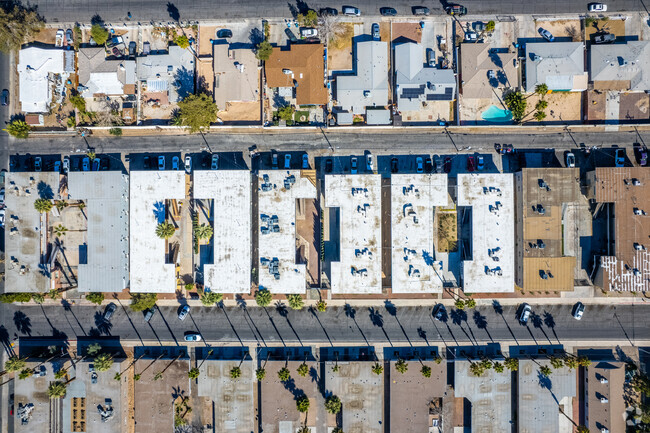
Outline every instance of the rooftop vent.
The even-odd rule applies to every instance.
[[[603,384],[607,384],[608,382],[609,381],[605,378],[603,376],[600,380],[600,383]]]
[[[601,397],[600,401],[604,404],[604,403],[608,403],[610,401],[605,397]]]

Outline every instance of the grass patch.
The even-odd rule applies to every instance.
[[[309,111],[296,111],[294,114],[294,119],[296,123],[309,123]]]
[[[442,213],[438,215],[438,250],[441,252],[455,252],[457,249],[457,214],[455,213]]]

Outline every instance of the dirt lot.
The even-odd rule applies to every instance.
[[[553,122],[580,121],[582,117],[582,92],[557,92],[544,95],[544,99],[548,102],[548,107],[544,110],[547,116],[542,122]],[[540,97],[535,93],[527,99],[527,113],[534,112],[534,108]],[[523,120],[528,123],[538,123],[533,117],[533,113],[531,113]]]
[[[225,111],[219,111],[218,116],[223,122],[235,121],[260,122],[260,103],[256,101],[254,102],[228,102]]]
[[[343,70],[352,70],[352,39],[354,35],[354,23],[340,23],[343,29],[341,33],[330,42],[328,46],[328,67],[330,71]]]
[[[607,96],[605,92],[601,92],[597,93],[594,91],[588,91],[588,100],[586,109],[587,113],[587,117],[588,121],[602,121],[606,119],[606,98]]]
[[[590,25],[585,27],[585,40],[591,41],[593,36],[597,33],[603,31],[616,35],[616,37],[625,37],[625,21],[621,20],[596,20]]]
[[[620,99],[619,118],[622,120],[646,120],[650,119],[650,95],[638,92],[640,93],[621,93]]]
[[[560,20],[556,21],[535,21],[535,32],[541,27],[551,32],[552,35],[556,38],[571,38],[575,41],[581,41],[581,25],[579,20]]]
[[[216,38],[215,37],[217,29],[225,27],[223,26],[215,26],[201,25],[199,28],[199,56],[203,56],[207,55],[212,56],[212,44],[211,40]]]
[[[422,35],[422,31],[418,23],[393,23],[392,28],[392,43],[408,40],[420,43]]]

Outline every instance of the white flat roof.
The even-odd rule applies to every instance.
[[[242,170],[195,170],[193,179],[194,195],[195,199],[213,199],[213,256],[214,264],[204,264],[204,281],[206,289],[216,292],[225,293],[250,293],[251,286],[251,172]]]
[[[313,199],[317,197],[316,187],[309,179],[301,177],[299,170],[268,170],[259,172],[258,187],[258,200],[259,220],[258,243],[260,264],[259,271],[259,286],[273,293],[296,294],[306,293],[306,264],[296,264],[296,200],[303,198]]]
[[[381,271],[381,175],[370,174],[326,175],[325,180],[325,207],[340,207],[340,262],[331,262],[331,285],[333,294],[369,294],[382,292]]]
[[[472,261],[462,261],[463,290],[468,293],[505,292],[514,292],[514,219],[513,174],[488,173],[490,174],[458,174],[458,206],[472,206]]]
[[[19,74],[19,98],[21,103],[22,111],[30,113],[34,112],[36,113],[49,111],[48,110],[52,95],[51,88],[53,84],[48,78],[50,73],[57,74],[64,74],[64,50],[55,48],[28,47],[20,50],[17,70]]]
[[[435,255],[433,242],[434,206],[444,206],[448,204],[448,186],[446,174],[392,174],[391,179],[391,195],[392,273],[392,293],[421,293],[442,292],[442,281],[440,273],[443,269],[440,262],[433,259]]]
[[[130,292],[174,293],[176,286],[174,264],[165,264],[165,247],[166,241],[157,237],[155,233],[156,225],[164,220],[166,214],[165,199],[183,199],[185,195],[185,171],[131,171],[130,177]]]

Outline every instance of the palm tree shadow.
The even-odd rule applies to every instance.
[[[481,329],[485,331],[492,343],[493,342],[494,342],[493,338],[492,338],[490,333],[487,329],[487,321],[486,316],[482,315],[478,310],[475,310],[473,316],[474,323],[475,323],[478,329]]]
[[[279,338],[283,345],[284,346],[286,347],[286,344],[273,319],[269,313],[266,307],[262,307],[268,318],[270,322],[277,334]]]
[[[537,313],[533,312],[531,312],[530,319],[531,323],[533,324],[534,328],[538,329],[542,332],[549,343],[549,344],[553,344],[552,343],[550,339],[545,331],[542,327],[543,325],[543,321],[541,317]]]
[[[320,325],[328,341],[333,348],[333,344],[326,330],[319,317],[318,316],[317,312],[314,308],[310,306],[308,310]]]
[[[13,319],[14,323],[19,333],[26,334],[31,338],[31,321],[29,317],[25,313],[21,311],[15,311]]]
[[[558,344],[562,344],[561,343],[557,334],[555,330],[555,328],[556,322],[555,324],[554,318],[552,314],[546,311],[543,312],[544,322],[547,327],[550,328],[554,336],[558,343]]]
[[[388,313],[395,318],[402,332],[410,345],[413,346],[411,341],[407,334],[398,317],[397,316],[397,309],[395,305],[387,299],[385,302],[385,307]]]
[[[346,303],[344,307],[345,315],[350,319],[353,321],[363,338],[366,343],[366,345],[370,347],[370,344],[362,330],[358,324],[356,320],[356,311],[351,305]]]
[[[465,329],[462,325],[464,321],[467,322],[467,313],[463,310],[456,309],[452,309],[450,313],[450,317],[453,324],[459,326],[466,336],[468,340],[472,345],[476,344],[474,339],[470,335]]]
[[[99,311],[94,314],[95,327],[100,336],[105,335],[109,336],[112,328],[111,322],[104,319],[104,315]]]
[[[296,337],[296,338],[301,346],[303,346],[303,344],[298,334],[297,333],[288,317],[288,310],[286,306],[281,301],[277,301],[275,305],[276,310],[280,316],[284,317],[287,322],[288,325]]]
[[[237,304],[241,310],[243,310],[246,316],[250,328],[258,344],[260,339],[266,347],[267,345],[261,333],[257,327],[250,314],[247,308],[247,304],[245,300],[241,295],[237,295],[236,300]]]
[[[378,310],[373,307],[368,307],[369,315],[372,325],[378,327],[381,329],[390,345],[393,346],[393,345],[387,333],[384,328],[384,322],[383,318],[381,314]]]
[[[221,302],[218,304],[222,311],[235,335],[242,346],[243,348],[244,344],[237,332],[237,331],[229,317],[224,304],[222,303],[224,302]]]
[[[495,313],[501,316],[503,321],[514,340],[515,344],[519,345],[518,341],[508,323],[503,315],[503,309],[499,302],[497,300],[493,300],[493,301],[492,305]]]

